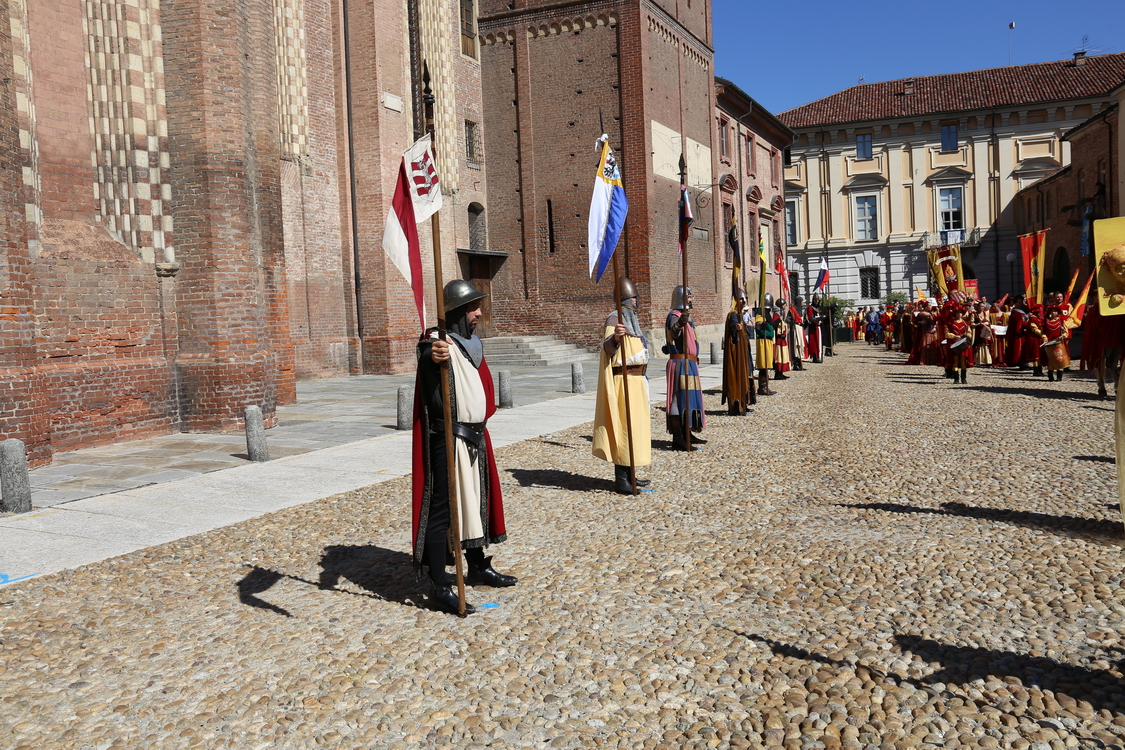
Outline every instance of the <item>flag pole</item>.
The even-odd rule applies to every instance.
[[[448,359],[440,364],[441,385],[448,480],[448,492],[450,515],[450,536],[455,562],[459,617],[466,617],[466,602],[462,554],[455,450],[451,404]],[[444,300],[439,211],[432,214],[431,221],[439,340],[447,342]],[[436,146],[434,142],[434,109],[435,97],[431,88],[428,65],[423,61],[423,98],[426,130],[431,139],[431,147],[436,155]]]
[[[682,278],[681,311],[682,318],[681,322],[685,327],[688,314],[687,300],[688,292],[687,238],[683,233],[684,202],[686,198],[686,187],[687,163],[682,151],[679,162],[679,171],[681,191],[680,196],[680,210],[678,234],[680,235],[680,246]],[[691,452],[691,419],[690,396],[685,395],[684,402],[684,411],[681,415],[681,421],[684,427],[686,450]],[[683,368],[687,373],[687,354],[686,349],[687,333],[684,329],[683,338],[685,345]]]

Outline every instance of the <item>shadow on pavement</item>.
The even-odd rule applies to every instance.
[[[878,510],[897,513],[918,513],[954,516],[1007,523],[1018,526],[1072,534],[1091,535],[1105,538],[1110,541],[1120,542],[1123,534],[1122,524],[1118,522],[1069,516],[1057,516],[1033,512],[972,506],[950,502],[942,504],[940,508],[932,508],[891,503],[837,504],[838,507]]]
[[[323,590],[416,606],[419,599],[410,554],[371,545],[358,546],[332,545],[325,548],[320,562],[321,571],[318,582],[258,566],[250,566],[250,571],[237,584],[240,603],[251,607],[268,610],[289,617],[293,616],[288,610],[258,598],[283,578]],[[341,580],[346,580],[364,591],[355,591],[337,588]]]
[[[915,654],[927,662],[940,664],[937,671],[920,678],[908,678],[883,672],[877,667],[861,662],[838,661],[802,648],[751,633],[732,631],[752,641],[765,645],[776,655],[834,666],[863,668],[876,675],[903,684],[910,684],[920,688],[941,684],[964,685],[976,679],[991,675],[998,678],[1016,677],[1024,687],[1050,690],[1076,701],[1087,701],[1094,712],[1103,708],[1118,713],[1125,711],[1125,690],[1121,688],[1122,677],[1120,673],[1125,666],[1125,660],[1120,660],[1109,669],[1097,669],[1063,663],[1053,659],[1008,651],[951,645],[909,634],[896,634],[893,638],[901,651]],[[1072,701],[1060,701],[1065,707]]]
[[[1074,400],[1099,400],[1096,394],[1060,390],[1049,388],[993,386],[964,385],[961,389],[968,390],[974,390],[988,393],[1001,394],[1023,395],[1040,398],[1048,398]]]
[[[1072,457],[1077,460],[1115,464],[1116,462],[1115,457],[1109,456],[1099,456],[1077,455]]]
[[[939,662],[942,666],[938,671],[921,678],[906,680],[914,684],[966,683],[975,678],[991,674],[997,677],[1016,677],[1024,686],[1055,691],[1078,701],[1087,701],[1095,711],[1105,708],[1118,713],[1125,710],[1125,692],[1121,687],[1121,669],[1125,666],[1125,662],[1119,660],[1111,670],[1094,669],[1060,662],[1052,659],[1007,651],[950,645],[912,635],[898,634],[893,637],[902,651],[914,653],[928,662]]]
[[[349,581],[375,598],[402,604],[415,604],[413,599],[418,587],[413,572],[412,558],[408,553],[370,545],[330,545],[325,548],[320,564],[322,569],[319,580],[316,584],[321,590],[333,590],[356,595],[365,595],[336,588],[342,579]]]
[[[265,592],[285,576],[280,573],[263,568],[254,566],[248,574],[238,582],[239,599],[242,604],[252,607],[272,611],[287,617],[293,616],[289,611],[258,598],[256,595]]]
[[[612,482],[609,478],[591,477],[555,469],[528,469],[510,468],[506,470],[522,487],[541,486],[580,491],[601,491],[612,490]]]

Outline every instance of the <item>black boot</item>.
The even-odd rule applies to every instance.
[[[960,372],[960,383],[962,384],[966,384],[967,380],[966,382],[967,370],[963,368]]]
[[[788,379],[788,376],[783,373],[778,367],[775,372],[774,380],[781,380]]]
[[[615,465],[615,477],[614,488],[617,493],[627,495],[633,495],[632,484],[630,480],[630,467],[625,465]],[[636,481],[637,488],[649,485],[651,481],[638,478]]]
[[[492,557],[485,557],[481,548],[468,549],[466,555],[468,563],[468,570],[465,577],[465,581],[468,585],[497,587],[498,588],[514,586],[519,580],[515,577],[501,574],[492,567]]]
[[[776,393],[769,388],[769,375],[768,370],[761,369],[763,370],[759,370],[759,386],[757,391],[757,395],[770,396]]]
[[[1057,382],[1061,382],[1063,378],[1063,374],[1065,370],[1060,370],[1055,373],[1056,377],[1055,378]]]
[[[454,586],[451,582],[437,583],[431,579],[431,585],[430,598],[435,606],[440,609],[451,614],[459,614],[459,600],[457,592],[454,590]],[[466,615],[475,613],[475,609],[470,603],[466,601],[465,613]]]
[[[953,368],[948,368],[948,366],[945,370],[945,377],[948,379],[952,379],[956,381],[956,376],[954,372]]]
[[[1043,376],[1043,371],[1041,366],[1037,364],[1034,367],[1033,372],[1033,376]]]

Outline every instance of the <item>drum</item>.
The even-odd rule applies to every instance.
[[[1047,348],[1059,344],[1064,340],[1061,338],[1055,338],[1057,339],[1050,340],[1042,343],[1041,346],[1043,348]]]
[[[967,336],[962,336],[950,342],[950,354],[958,354],[968,348],[970,344],[970,338]]]

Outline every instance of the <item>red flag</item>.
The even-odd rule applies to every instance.
[[[384,250],[411,286],[419,316],[421,328],[425,329],[425,310],[421,252],[416,224],[433,215],[442,206],[442,197],[428,135],[414,144],[404,153],[389,215],[385,227],[382,244]]]

